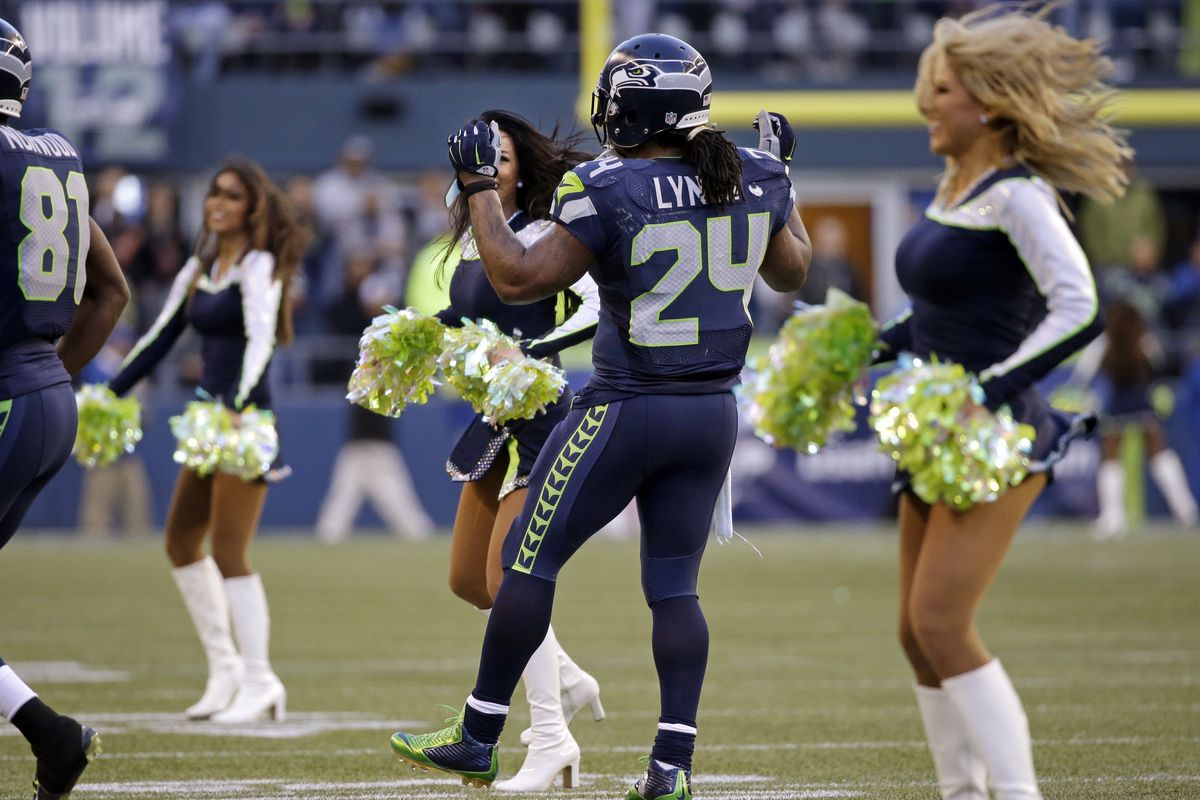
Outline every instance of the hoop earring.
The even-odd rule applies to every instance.
[[[989,124],[990,120],[989,116],[985,113],[979,115],[979,121],[981,125],[986,126]]]

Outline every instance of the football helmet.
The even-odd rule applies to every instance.
[[[712,79],[709,67],[697,50],[678,38],[664,34],[653,33],[636,36],[621,43],[613,50],[600,74],[592,101],[592,124],[602,145],[611,144],[620,147],[634,147],[665,131],[690,129],[707,123],[710,115]]]
[[[7,21],[0,19],[0,114],[16,118],[20,117],[23,105],[27,97],[32,75],[32,64],[29,49],[22,35]]]

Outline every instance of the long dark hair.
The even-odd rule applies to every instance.
[[[250,195],[246,222],[250,248],[271,253],[275,258],[274,276],[282,282],[283,289],[276,329],[276,340],[283,345],[293,340],[291,280],[301,266],[301,260],[312,239],[312,232],[302,224],[292,204],[258,164],[246,158],[237,157],[226,160],[214,174],[208,190],[209,196],[215,191],[217,178],[226,173],[235,175]],[[204,222],[196,247],[196,254],[207,267],[215,257],[215,238]]]
[[[512,140],[517,159],[520,183],[517,189],[516,199],[518,208],[534,219],[544,219],[548,215],[554,192],[566,171],[592,158],[591,154],[579,148],[585,135],[577,131],[560,137],[560,126],[557,122],[549,135],[542,134],[530,121],[515,113],[503,110],[487,110],[478,118],[489,123],[494,121]],[[445,265],[450,252],[460,241],[470,226],[469,206],[466,198],[460,195],[450,209],[451,231],[437,271],[437,283],[442,284]]]
[[[724,136],[724,131],[707,125],[687,131],[671,131],[659,134],[654,138],[662,145],[682,149],[682,162],[696,168],[706,203],[720,208],[739,200],[741,190],[742,162],[735,145]],[[619,152],[625,152],[626,148],[613,148]]]
[[[1115,384],[1123,386],[1140,384],[1150,380],[1154,374],[1154,368],[1142,345],[1148,330],[1147,322],[1137,308],[1127,300],[1114,300],[1105,309],[1107,347],[1101,362],[1101,369]]]

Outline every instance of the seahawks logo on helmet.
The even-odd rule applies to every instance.
[[[695,61],[661,61],[654,63],[632,61],[613,68],[609,75],[610,90],[613,97],[619,96],[622,90],[632,88],[693,90],[698,96],[706,94],[711,84],[711,73],[702,58]]]

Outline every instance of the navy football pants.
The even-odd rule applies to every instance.
[[[575,551],[636,497],[642,524],[641,567],[643,592],[654,616],[653,649],[661,687],[662,720],[694,724],[707,657],[708,633],[697,599],[697,578],[715,504],[730,462],[736,437],[737,416],[733,395],[725,393],[693,396],[644,395],[592,407],[573,409],[552,435],[534,467],[524,509],[506,539],[504,550],[505,575],[489,620],[475,693],[476,698],[507,704],[529,658],[542,641],[549,624],[557,573]]]
[[[10,540],[39,492],[62,467],[70,455],[77,433],[77,407],[71,384],[62,383],[10,399],[0,400],[0,549]]]

